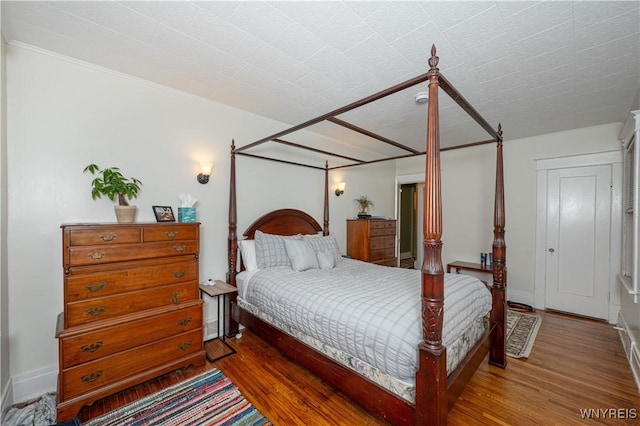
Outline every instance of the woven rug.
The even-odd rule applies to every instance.
[[[516,358],[528,358],[532,348],[541,323],[542,319],[539,315],[519,312],[509,309],[507,312],[506,340],[507,338],[506,351],[508,356]]]
[[[128,404],[84,423],[83,426],[98,426],[133,425],[140,426],[163,425],[244,425],[272,425],[242,394],[238,389],[221,371],[214,369]]]

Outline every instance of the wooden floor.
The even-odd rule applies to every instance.
[[[448,418],[450,425],[519,425],[640,424],[640,397],[617,333],[609,324],[552,313],[543,313],[542,325],[529,359],[525,360],[509,358],[507,368],[503,370],[483,363],[456,403]],[[238,353],[208,364],[204,369],[216,367],[222,370],[260,411],[276,425],[381,425],[385,423],[373,417],[309,373],[291,363],[249,331],[245,331],[241,340],[230,340]],[[175,372],[100,401],[82,410],[79,417],[83,421],[184,379],[202,370],[190,369]],[[607,410],[607,418],[596,420],[586,420],[581,417],[581,410]],[[207,344],[213,352],[215,342]],[[611,418],[612,413],[619,418]]]

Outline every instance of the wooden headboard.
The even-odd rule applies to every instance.
[[[248,239],[253,239],[257,229],[264,233],[279,235],[316,234],[323,230],[316,220],[305,212],[294,209],[280,209],[268,213],[260,217],[247,228],[243,235]]]

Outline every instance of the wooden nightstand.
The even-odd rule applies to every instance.
[[[454,262],[447,264],[447,273],[451,273],[451,270],[454,269],[456,274],[463,270],[473,271],[474,272],[485,273],[493,275],[493,267],[489,265],[483,265],[478,263],[459,261],[454,261]],[[481,281],[488,286],[488,282],[483,280]]]
[[[205,340],[205,350],[207,359],[211,362],[236,353],[236,351],[226,340],[224,333],[226,325],[226,314],[228,307],[228,295],[238,292],[237,288],[217,279],[214,285],[208,285],[200,284],[199,287],[201,297],[205,294],[210,297],[216,299],[217,305],[217,337]],[[224,351],[224,347],[220,350],[221,355],[217,355],[213,356],[209,353],[209,349],[206,344],[215,341],[219,341],[230,351]],[[222,308],[221,310],[220,297],[222,296]]]

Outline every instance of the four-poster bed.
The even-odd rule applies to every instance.
[[[248,241],[265,234],[304,239],[301,235],[313,235],[322,232],[322,236],[329,236],[328,172],[337,168],[355,166],[425,154],[424,258],[420,278],[418,318],[421,334],[417,348],[414,394],[409,400],[398,395],[316,349],[307,340],[303,343],[240,303],[234,297],[231,301],[231,319],[228,323],[227,334],[236,334],[239,323],[251,329],[281,351],[374,413],[395,424],[445,424],[448,411],[488,352],[490,364],[506,367],[505,336],[506,247],[504,237],[504,192],[502,158],[502,132],[500,126],[495,131],[440,73],[435,48],[432,47],[428,72],[329,113],[239,148],[232,145],[231,156],[227,283],[238,286],[238,246],[235,163],[237,154],[325,170],[324,214],[322,227],[307,213],[289,209],[278,210],[258,218],[243,234]],[[447,349],[443,344],[443,322],[445,314],[445,276],[441,256],[442,213],[440,181],[440,142],[438,94],[441,87],[454,101],[490,135],[492,139],[464,145],[468,146],[495,142],[497,147],[494,215],[493,266],[493,283],[490,289],[490,311],[488,324],[454,369],[447,371]],[[323,121],[328,121],[409,150],[410,154],[330,168],[327,164],[322,168],[251,154],[245,151],[266,142],[274,141],[298,148],[306,147],[281,140],[280,137]],[[336,116],[422,82],[428,82],[429,96],[426,151],[419,152],[341,120]],[[305,148],[328,155],[337,155],[311,148]]]

